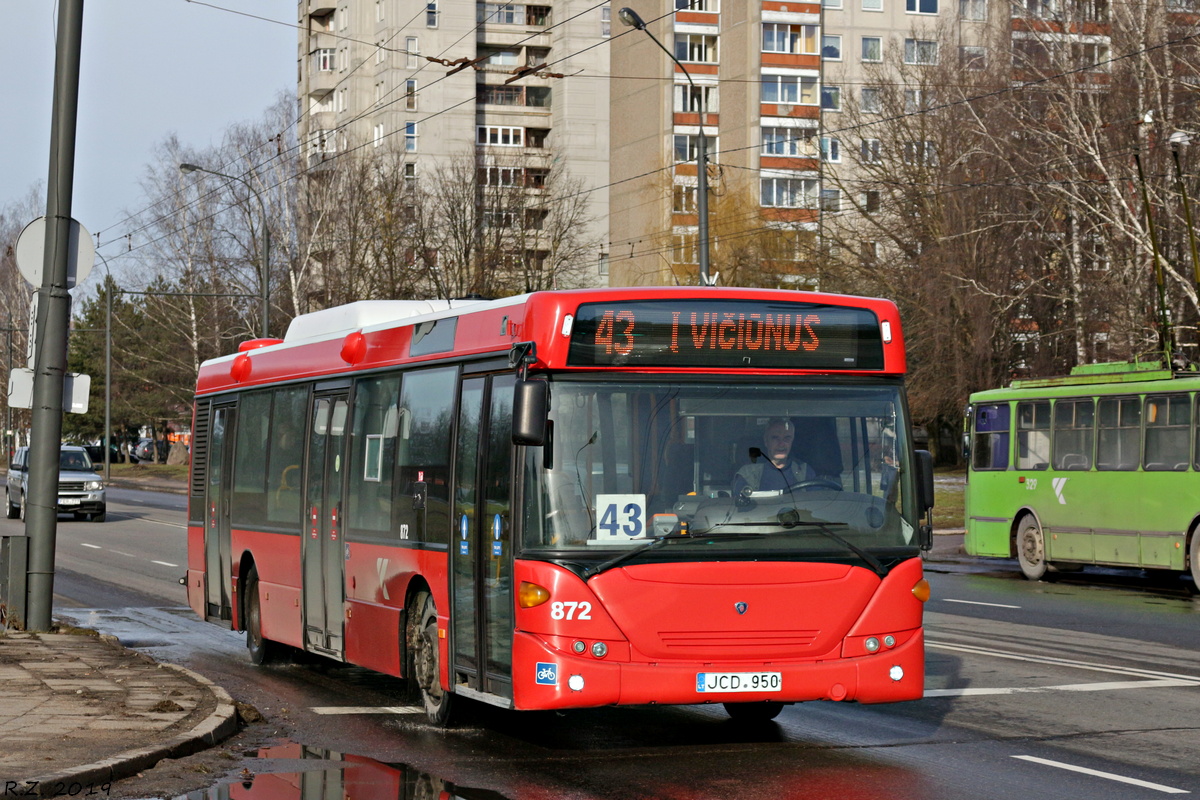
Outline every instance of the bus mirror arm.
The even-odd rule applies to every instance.
[[[934,492],[933,459],[931,454],[924,450],[914,450],[914,459],[916,469],[918,516],[922,521],[919,526],[918,538],[921,549],[927,551],[932,548],[932,510],[934,506]]]

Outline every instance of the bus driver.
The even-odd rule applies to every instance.
[[[750,454],[751,462],[738,469],[733,481],[733,493],[735,497],[747,492],[770,491],[781,491],[795,488],[806,482],[817,480],[818,476],[810,465],[791,456],[791,450],[795,435],[795,425],[789,419],[773,418],[768,422],[763,435],[764,449],[751,448]]]

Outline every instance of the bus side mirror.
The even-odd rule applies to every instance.
[[[514,444],[537,446],[543,445],[545,441],[549,406],[549,384],[545,381],[520,378],[514,384],[512,440]]]
[[[928,451],[922,450],[914,451],[916,471],[916,481],[918,512],[919,519],[925,520],[920,524],[919,535],[919,542],[921,549],[927,551],[932,548],[932,528],[931,511],[934,506],[934,490],[933,457]]]

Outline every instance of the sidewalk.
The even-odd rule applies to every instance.
[[[150,767],[164,758],[180,757],[210,747],[236,732],[238,724],[235,706],[227,692],[199,675],[175,665],[163,664],[122,647],[115,639],[79,633],[33,633],[0,631],[0,780],[4,785],[4,796],[60,796],[104,792],[98,787]]]

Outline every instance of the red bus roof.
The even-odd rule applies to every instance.
[[[307,378],[328,377],[388,366],[487,355],[506,356],[515,342],[534,342],[537,355],[531,369],[590,371],[616,368],[635,372],[728,374],[732,373],[901,375],[906,369],[903,336],[897,309],[891,300],[809,292],[762,289],[703,287],[643,287],[539,292],[497,300],[411,301],[364,301],[296,317],[283,340],[253,340],[243,344],[239,353],[208,360],[200,367],[197,394]],[[857,309],[857,316],[841,325],[837,336],[825,337],[832,349],[814,362],[813,356],[826,346],[818,340],[823,322]],[[867,333],[874,354],[868,367],[850,357],[836,358],[856,346],[855,331]],[[772,350],[764,341],[776,351],[762,367],[759,351]],[[577,317],[591,327],[574,325]]]

